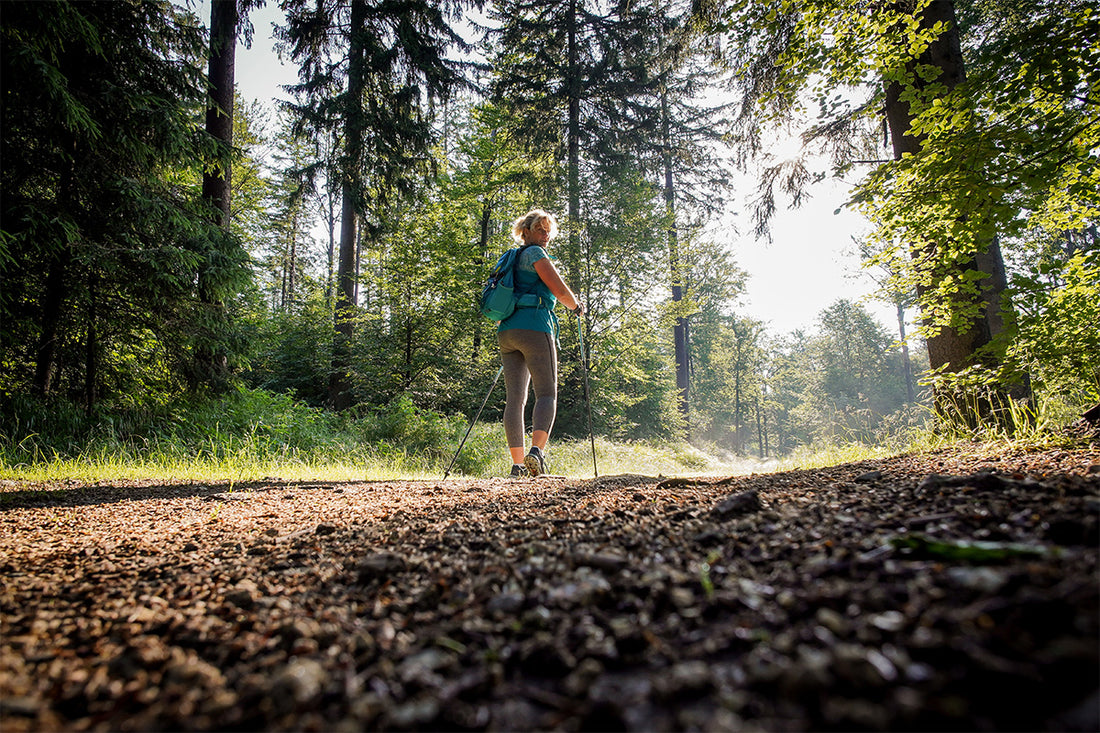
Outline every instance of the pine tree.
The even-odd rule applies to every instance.
[[[208,64],[209,99],[206,111],[206,133],[222,144],[224,151],[231,151],[233,147],[235,80],[235,53],[239,31],[246,25],[249,7],[254,4],[251,0],[211,0]],[[202,176],[202,197],[210,210],[215,224],[224,228],[229,228],[232,208],[232,162],[227,155],[204,169]],[[198,292],[203,311],[212,322],[225,324],[228,317],[225,304],[219,293],[219,262],[226,253],[212,251],[207,254],[208,263],[200,267],[198,278]],[[196,352],[195,365],[196,377],[220,390],[228,388],[227,354],[201,348]]]
[[[719,210],[725,185],[711,149],[723,138],[722,107],[701,101],[714,76],[706,71],[698,41],[691,33],[689,8],[665,4],[621,4],[606,6],[574,0],[507,1],[496,6],[502,28],[497,44],[494,99],[517,118],[515,136],[526,141],[532,153],[554,162],[563,173],[567,240],[565,256],[567,268],[589,302],[589,328],[593,320],[610,320],[616,308],[655,305],[645,297],[669,289],[678,312],[673,322],[676,381],[681,395],[680,414],[686,424],[689,403],[688,322],[691,304],[683,302],[686,275],[679,240],[690,237],[696,218]],[[664,263],[655,268],[623,265],[654,261],[659,247]]]
[[[715,153],[729,137],[729,123],[725,116],[725,105],[704,102],[703,97],[714,92],[719,79],[693,18],[691,8],[656,2],[654,10],[657,57],[653,63],[660,69],[656,100],[660,122],[659,153],[662,194],[666,210],[671,296],[677,315],[673,331],[677,384],[680,394],[680,413],[690,427],[691,401],[690,330],[690,304],[683,303],[686,277],[681,246],[684,235],[690,235],[698,222],[722,210],[731,183]]]
[[[299,102],[293,108],[300,118],[302,128],[320,135],[338,127],[344,144],[341,166],[341,219],[337,273],[334,358],[330,391],[331,404],[339,410],[353,403],[349,373],[356,308],[356,258],[361,216],[383,211],[390,197],[404,193],[426,168],[432,135],[431,118],[426,105],[430,99],[445,97],[461,80],[456,64],[445,58],[446,48],[463,43],[446,22],[443,6],[429,0],[407,0],[375,6],[363,0],[329,0],[317,3],[293,0],[287,3],[287,26],[280,34],[281,41],[300,66],[300,83],[294,90]]]
[[[556,163],[564,179],[564,195],[557,194],[565,205],[566,261],[569,273],[582,278],[582,263],[586,258],[581,237],[589,216],[581,210],[586,198],[582,180],[589,186],[588,202],[592,202],[591,187],[602,171],[621,173],[642,142],[656,131],[657,119],[640,101],[654,83],[642,60],[626,51],[640,42],[641,28],[612,8],[604,12],[588,7],[583,0],[503,0],[495,6],[494,15],[502,24],[499,35],[494,41],[496,74],[492,86],[494,103],[509,111],[514,124],[513,138],[523,141],[530,154]]]

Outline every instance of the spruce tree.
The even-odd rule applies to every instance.
[[[705,103],[706,90],[715,80],[701,51],[706,47],[692,34],[690,9],[676,4],[621,4],[606,6],[575,0],[504,1],[496,5],[501,28],[496,47],[494,98],[518,119],[514,133],[533,153],[555,162],[562,172],[567,237],[566,267],[581,287],[596,320],[610,320],[615,309],[655,306],[651,294],[670,291],[674,302],[672,322],[676,380],[679,388],[681,418],[687,423],[690,390],[688,320],[692,306],[684,300],[685,278],[681,241],[687,241],[698,221],[720,209],[727,183],[713,152],[723,138],[722,106]],[[653,268],[646,266],[661,259],[666,263]]]
[[[303,129],[322,135],[338,127],[344,146],[341,164],[341,218],[337,275],[333,369],[330,385],[330,403],[339,410],[352,404],[350,359],[356,313],[356,255],[362,216],[381,213],[391,198],[403,194],[426,169],[433,134],[428,101],[446,97],[461,80],[457,65],[445,57],[449,47],[463,42],[447,23],[444,6],[432,0],[409,0],[377,5],[361,0],[287,1],[287,24],[278,37],[300,67],[299,84],[292,89],[298,102],[293,106]],[[368,229],[379,222],[366,221]]]
[[[197,126],[206,102],[203,32],[197,18],[166,2],[58,2],[12,2],[3,4],[2,47],[4,165],[0,177],[5,257],[0,258],[0,303],[5,355],[4,391],[81,395],[91,409],[102,390],[165,389],[192,375],[193,355],[200,349],[235,351],[229,331],[202,322],[195,285],[204,252],[219,251],[217,297],[227,297],[247,276],[243,257],[227,233],[213,225],[201,207],[197,181],[206,165],[225,158],[227,150]]]

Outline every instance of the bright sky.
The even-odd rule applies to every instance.
[[[825,181],[812,187],[813,197],[799,208],[777,211],[772,227],[772,243],[756,240],[752,235],[747,191],[742,194],[742,207],[735,219],[742,221],[740,235],[731,248],[739,266],[750,274],[744,311],[748,315],[768,323],[771,334],[787,333],[798,328],[813,330],[819,312],[841,298],[860,302],[892,334],[897,331],[895,306],[864,298],[877,288],[867,273],[862,272],[853,239],[864,233],[869,225],[863,217],[842,206],[848,195],[848,186],[836,181]]]
[[[873,282],[859,270],[858,256],[854,256],[852,239],[867,227],[864,218],[846,209],[834,214],[846,198],[845,186],[835,181],[815,185],[812,198],[797,210],[779,211],[773,223],[771,244],[753,239],[747,201],[752,191],[744,191],[728,214],[730,220],[739,222],[740,233],[728,242],[739,267],[751,274],[740,313],[767,323],[769,334],[778,335],[800,328],[813,331],[818,313],[841,297],[858,302],[875,288]],[[273,50],[272,26],[282,21],[282,13],[273,1],[251,15],[255,31],[251,50],[238,46],[236,61],[236,81],[243,98],[264,101],[288,98],[279,86],[296,82],[296,70],[291,64],[280,62]],[[890,334],[896,333],[895,307],[872,300],[861,301]],[[195,12],[208,23],[210,13],[205,2],[197,2]],[[716,229],[716,239],[720,233],[728,229]]]

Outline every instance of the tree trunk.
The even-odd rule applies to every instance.
[[[208,74],[210,100],[206,113],[206,131],[218,140],[231,145],[233,137],[234,92],[236,34],[238,19],[237,0],[211,0],[210,50]],[[216,222],[220,227],[228,224],[231,202],[231,169],[228,165],[203,172],[203,197],[214,209]]]
[[[59,350],[58,345],[62,307],[68,293],[67,278],[68,265],[71,257],[71,251],[66,243],[60,251],[55,254],[50,263],[42,299],[42,315],[39,339],[36,351],[36,365],[33,389],[38,396],[44,397],[50,394],[59,371]]]
[[[210,99],[206,114],[206,130],[211,136],[227,145],[232,145],[233,133],[235,54],[238,17],[237,0],[211,0],[210,48],[208,78]],[[231,203],[231,167],[228,163],[204,172],[202,194],[204,200],[212,210],[215,224],[224,228],[228,228]],[[195,355],[198,377],[220,390],[227,386],[228,362],[226,354],[215,349],[198,348]],[[213,314],[215,323],[220,323],[226,318],[225,307],[217,291],[216,279],[209,265],[200,269],[197,290],[200,303]]]
[[[761,459],[765,459],[765,443],[763,423],[759,394],[755,399],[755,404],[758,440],[758,454]]]
[[[297,286],[297,228],[299,225],[299,206],[295,205],[292,217],[288,257],[288,268],[286,302],[287,306],[291,307],[294,301],[294,293]]]
[[[660,88],[660,100],[662,121],[662,150],[664,173],[664,200],[669,221],[668,236],[672,299],[675,305],[683,300],[683,270],[678,243],[676,211],[675,180],[672,161],[671,123],[668,102],[667,90],[663,81]],[[687,318],[679,315],[674,326],[674,348],[677,386],[679,393],[679,411],[690,436],[690,386],[688,324]],[[660,38],[662,59],[664,42],[663,31]]]
[[[580,189],[579,166],[580,126],[580,102],[581,88],[579,74],[579,55],[577,34],[578,18],[578,0],[570,0],[567,34],[568,40],[568,118],[567,141],[568,169],[568,209],[570,272],[575,279],[580,276]]]
[[[406,308],[404,316],[404,376],[402,390],[410,389],[413,379],[413,362],[415,350],[414,342],[415,330],[412,313]],[[413,303],[411,278],[408,278],[404,286],[406,303]]]
[[[336,209],[335,202],[337,198],[332,173],[331,159],[335,156],[337,144],[336,135],[334,131],[327,147],[329,163],[326,167],[325,219],[328,237],[326,278],[325,297],[326,307],[330,309],[334,307],[333,299],[334,291],[335,237]]]
[[[68,241],[64,241],[50,259],[49,267],[41,300],[41,316],[39,338],[36,348],[35,374],[32,389],[37,396],[46,397],[52,392],[55,380],[60,371],[59,358],[60,329],[63,305],[69,293],[68,280],[68,271],[73,251]],[[56,203],[58,211],[69,211],[73,203],[73,173],[71,164],[59,183],[56,196]],[[75,145],[69,145],[75,154]]]
[[[94,409],[97,398],[98,362],[97,313],[97,293],[96,276],[93,274],[89,283],[85,350],[85,413],[90,416]]]
[[[278,306],[280,310],[285,311],[287,304],[287,287],[288,275],[286,248],[284,248],[283,259],[283,265],[281,269],[280,289]]]
[[[743,454],[743,430],[742,411],[741,388],[741,346],[740,339],[738,338],[735,361],[734,390],[734,420],[735,442],[735,450],[738,455]]]
[[[341,202],[342,207],[337,279],[337,296],[334,319],[335,326],[332,371],[329,388],[329,399],[334,409],[341,410],[351,406],[350,374],[350,348],[354,330],[355,292],[355,264],[359,198],[362,180],[361,165],[363,149],[363,117],[361,108],[365,79],[365,37],[366,5],[364,0],[352,0],[349,36],[349,60],[348,83],[344,108],[345,154],[342,167]]]
[[[492,213],[492,206],[491,202],[487,201],[483,205],[482,214],[480,224],[480,233],[479,250],[481,253],[481,265],[487,264],[489,257],[489,244],[490,228]],[[482,323],[480,317],[476,322],[476,327],[474,336],[472,357],[475,363],[480,353],[482,337]]]
[[[762,419],[763,421],[763,451],[762,458],[766,458],[770,453],[769,429],[767,408],[766,391],[764,391],[765,399],[762,407],[763,411]]]
[[[971,302],[960,302],[958,309],[977,301],[979,314],[968,323],[955,327],[941,327],[926,338],[931,369],[943,368],[954,373],[975,363],[978,350],[989,343],[1004,328],[999,306],[1006,282],[1004,267],[998,242],[995,238],[972,254],[970,261],[957,264],[957,268],[972,267],[988,275],[980,284],[980,293],[975,296],[967,296]],[[928,5],[920,19],[922,28],[929,28],[938,22],[946,24],[948,30],[932,43],[909,70],[915,84],[923,84],[916,72],[916,66],[927,65],[940,69],[942,74],[933,82],[953,89],[966,78],[953,2],[949,0],[936,0]],[[913,119],[909,105],[902,97],[903,86],[895,81],[887,87],[885,109],[895,159],[901,159],[905,153],[916,154],[922,149],[924,137],[910,135]],[[924,247],[935,249],[935,243],[923,246],[915,245],[912,254],[915,259],[921,259],[929,253]],[[924,308],[930,287],[918,282],[917,292]]]
[[[905,382],[907,398],[907,402],[911,404],[915,402],[915,391],[913,381],[912,367],[910,357],[905,324],[905,306],[900,302],[896,304],[901,348],[903,376]]]

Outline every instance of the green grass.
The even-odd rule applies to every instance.
[[[218,456],[204,455],[175,455],[160,451],[143,454],[129,454],[113,450],[108,453],[81,455],[69,458],[56,456],[47,461],[10,465],[0,462],[0,478],[32,482],[47,482],[68,479],[90,482],[107,482],[121,480],[148,480],[167,481],[180,480],[218,482],[247,482],[273,478],[289,481],[339,481],[395,479],[419,475],[414,465],[376,456],[292,455],[282,457],[253,455],[246,452]]]
[[[899,453],[895,446],[874,446],[857,443],[848,443],[839,445],[803,446],[781,459],[778,463],[777,470],[812,469],[821,468],[859,461],[882,459]]]
[[[274,478],[287,481],[440,480],[450,464],[467,428],[466,418],[420,411],[405,397],[381,408],[337,415],[299,404],[287,396],[245,389],[222,398],[129,408],[89,417],[73,405],[42,405],[27,401],[0,406],[0,478],[34,483],[71,479],[87,482],[135,480],[230,482],[248,482]],[[614,442],[597,436],[595,446],[598,475],[637,474],[652,476],[726,476],[794,469],[810,469],[928,450],[959,442],[977,445],[1049,447],[1067,443],[1063,435],[1036,427],[1011,439],[996,430],[968,431],[942,424],[934,429],[904,429],[877,445],[852,442],[803,447],[779,460],[761,461],[683,442]],[[505,476],[511,465],[501,424],[476,424],[449,473],[453,478]],[[591,441],[554,438],[549,446],[549,472],[582,479],[594,476]],[[1049,425],[1050,418],[1031,421]]]
[[[71,456],[56,455],[36,461],[15,463],[0,460],[0,478],[31,482],[47,482],[70,479],[86,482],[108,482],[118,480],[185,480],[240,483],[275,478],[287,481],[440,480],[459,444],[457,439],[446,456],[383,447],[359,446],[349,450],[326,449],[309,452],[290,450],[276,456],[256,446],[240,445],[223,451],[201,450],[190,453],[166,449],[140,450],[102,447]],[[769,466],[751,460],[729,461],[708,456],[685,444],[612,443],[600,437],[596,441],[597,466],[601,476],[629,473],[656,476],[734,475],[768,470]],[[502,430],[496,425],[477,425],[450,474],[451,478],[503,476],[510,467]],[[548,467],[552,474],[584,479],[594,476],[590,441],[551,441]]]
[[[285,396],[244,389],[221,398],[121,409],[89,417],[73,405],[24,402],[7,405],[0,422],[0,479],[41,482],[71,479],[89,482],[132,480],[246,482],[274,478],[290,481],[338,481],[441,478],[454,457],[467,427],[466,418],[421,411],[404,397],[385,407],[336,415],[302,405]],[[618,443],[596,438],[596,465],[601,476],[627,473],[651,475],[728,475],[762,470],[763,463],[708,454],[685,443]],[[499,423],[475,425],[451,469],[453,478],[504,476],[510,467],[503,428]],[[593,477],[592,446],[589,440],[553,439],[549,448],[550,473],[579,478]]]

